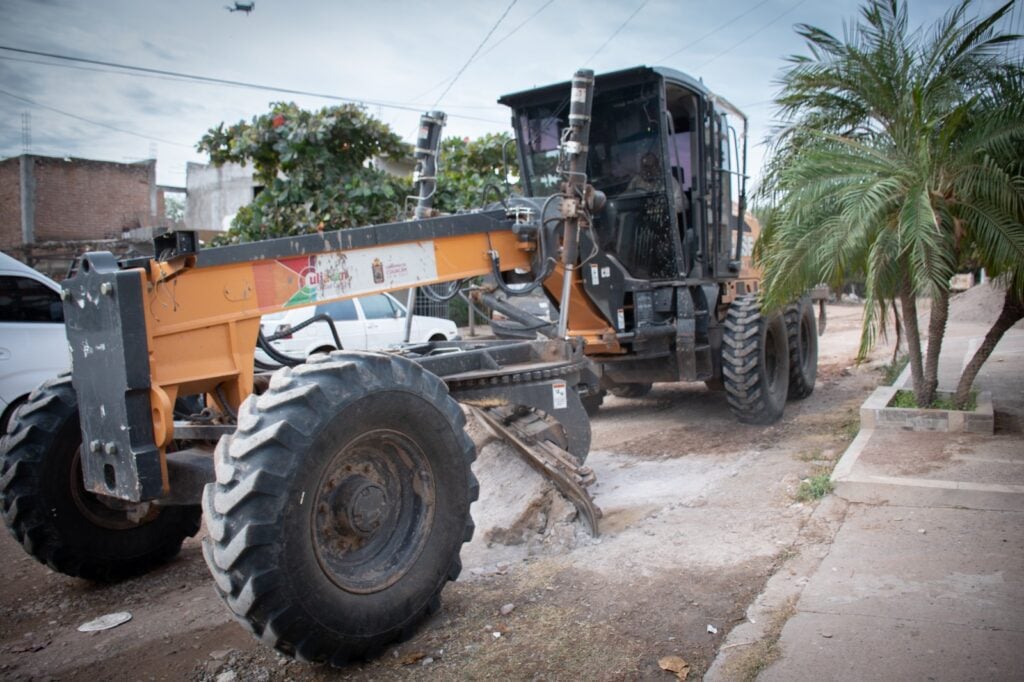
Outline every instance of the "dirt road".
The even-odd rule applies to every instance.
[[[178,560],[149,575],[115,586],[99,586],[53,573],[27,556],[6,532],[0,538],[0,678],[82,680],[299,680],[436,678],[441,679],[602,679],[672,678],[658,667],[659,657],[680,656],[691,666],[690,679],[698,679],[710,663],[727,631],[745,618],[745,610],[781,561],[790,556],[810,514],[810,506],[794,501],[800,479],[826,470],[857,431],[856,407],[879,381],[878,362],[853,367],[861,310],[855,307],[831,306],[828,333],[823,337],[817,389],[810,399],[788,404],[785,420],[769,428],[739,425],[728,411],[724,397],[697,385],[656,385],[648,397],[636,400],[609,398],[592,424],[594,437],[589,463],[596,472],[595,500],[604,512],[601,539],[591,540],[576,528],[545,536],[526,530],[516,545],[490,544],[480,535],[464,553],[464,577],[444,590],[444,607],[414,637],[372,662],[337,670],[293,662],[264,647],[233,621],[215,594],[196,538],[187,542]],[[84,635],[76,626],[98,616],[115,611],[130,611],[133,620],[111,630]]]

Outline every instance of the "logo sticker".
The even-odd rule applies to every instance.
[[[409,286],[425,281],[437,280],[437,267],[433,241],[425,241],[337,253],[328,253],[277,260],[278,264],[298,275],[290,286],[295,287],[285,303],[285,308],[348,296],[355,296]]]

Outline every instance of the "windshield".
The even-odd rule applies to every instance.
[[[660,170],[662,163],[658,88],[655,83],[646,83],[600,92],[595,97],[589,143],[588,176],[594,187],[610,195],[627,191],[631,184],[641,184],[646,191],[658,191],[662,187],[649,187],[652,182],[663,182],[661,172],[651,172],[654,167]],[[562,179],[557,172],[560,135],[567,125],[568,101],[568,97],[561,101],[521,109],[518,114],[519,136],[523,140],[527,179],[532,196],[546,196],[557,192]]]

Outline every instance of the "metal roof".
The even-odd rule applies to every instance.
[[[673,69],[662,67],[637,66],[618,71],[595,75],[596,87],[614,87],[620,83],[628,83],[643,80],[645,75],[649,80],[659,77],[683,86],[705,96],[714,96],[703,83],[689,75]],[[505,95],[498,99],[498,103],[513,106],[517,106],[531,102],[548,100],[555,96],[564,94],[570,87],[570,80],[558,83],[534,88]]]

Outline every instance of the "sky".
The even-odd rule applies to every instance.
[[[643,64],[671,67],[701,78],[710,89],[740,107],[750,119],[750,173],[756,181],[766,152],[762,141],[772,128],[776,81],[787,55],[806,51],[793,26],[804,22],[841,35],[844,22],[855,20],[862,0],[511,0],[372,0],[258,0],[252,13],[229,12],[223,0],[0,0],[0,46],[322,94],[361,102],[408,141],[414,141],[419,112],[437,108],[449,114],[445,136],[475,137],[488,132],[510,131],[508,110],[495,102],[503,94],[569,79],[582,66],[600,73]],[[129,162],[156,157],[158,184],[184,187],[186,163],[208,161],[194,147],[205,131],[221,122],[233,123],[265,112],[272,101],[293,101],[309,109],[338,103],[331,99],[196,82],[151,74],[144,77],[106,66],[59,60],[0,49],[0,158],[30,153]],[[951,7],[951,0],[909,0],[911,25],[931,24]],[[1000,0],[975,0],[974,11],[988,14],[1001,4]],[[1018,7],[1008,23],[1024,34],[1024,7]]]

